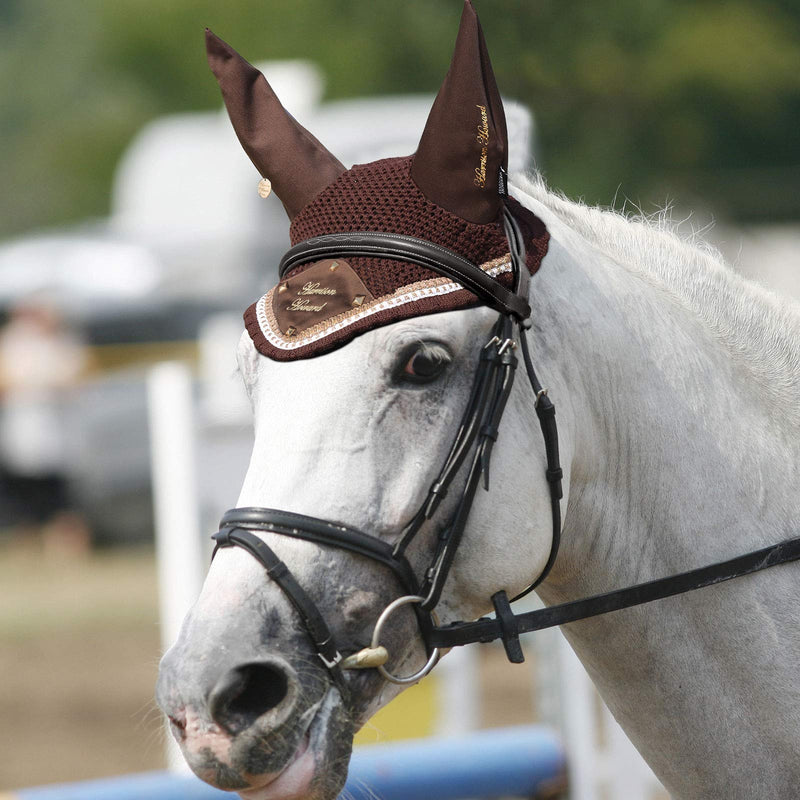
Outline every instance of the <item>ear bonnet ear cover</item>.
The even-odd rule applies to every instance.
[[[508,288],[512,285],[511,261],[502,222],[503,203],[517,219],[527,246],[527,267],[533,275],[546,253],[549,239],[545,226],[533,213],[499,192],[500,172],[507,162],[506,121],[480,26],[470,1],[466,1],[451,67],[435,101],[416,154],[345,168],[283,110],[262,75],[212,34],[209,59],[223,89],[223,97],[240,140],[263,176],[271,179],[292,220],[290,231],[292,245],[323,234],[372,231],[408,235],[448,248],[480,266]],[[298,265],[244,313],[245,325],[258,351],[275,360],[305,359],[338,348],[365,331],[410,317],[480,305],[476,296],[451,279],[415,264],[382,258],[352,257]],[[306,199],[301,208],[291,184],[274,178],[298,169],[298,152],[305,163],[303,190]],[[220,73],[217,41],[223,46],[228,91]],[[261,95],[260,110],[252,111],[252,86]],[[324,186],[313,176],[323,174]]]

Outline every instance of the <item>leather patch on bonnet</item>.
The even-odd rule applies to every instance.
[[[309,329],[329,322],[332,318],[360,308],[374,299],[357,275],[344,259],[328,259],[316,263],[282,282],[272,290],[272,309],[278,329],[285,337],[293,337]]]

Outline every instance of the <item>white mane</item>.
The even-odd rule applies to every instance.
[[[628,270],[644,276],[703,321],[718,340],[739,360],[747,365],[761,389],[779,403],[796,426],[800,426],[800,305],[738,275],[724,263],[720,254],[695,234],[688,240],[679,234],[667,211],[653,217],[629,217],[616,211],[592,207],[568,199],[549,190],[539,175],[517,179],[517,187],[543,205],[593,246]]]

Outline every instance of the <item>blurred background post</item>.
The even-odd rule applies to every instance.
[[[435,91],[447,69],[461,8],[460,0],[230,0],[224,4],[207,0],[2,0],[0,9],[0,548],[0,789],[161,768],[165,763],[162,725],[151,698],[161,642],[156,567],[147,376],[159,361],[179,362],[191,373],[191,464],[197,500],[182,519],[197,548],[188,585],[196,585],[219,512],[234,504],[247,463],[251,435],[247,404],[233,370],[242,310],[270,286],[289,235],[278,200],[257,197],[258,176],[235,139],[204,59],[203,28],[208,26],[263,68],[287,108],[346,164],[413,152]],[[800,9],[795,0],[620,0],[566,5],[555,0],[476,0],[508,111],[516,169],[539,168],[554,189],[629,213],[670,216],[721,249],[734,269],[800,299]],[[467,676],[456,692],[433,674],[361,733],[361,742],[542,719],[577,733],[590,761],[598,744],[572,714],[578,701],[607,728],[606,746],[624,748],[596,700],[582,685],[565,697],[552,662],[560,648],[527,643],[534,672],[502,666],[502,653],[489,646],[443,661],[442,673]]]

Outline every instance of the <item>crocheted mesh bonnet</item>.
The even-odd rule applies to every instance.
[[[512,277],[507,241],[500,220],[485,224],[472,223],[427,200],[410,176],[412,156],[360,164],[345,172],[294,218],[290,230],[292,244],[327,233],[377,231],[410,235],[446,247],[489,271],[510,288]],[[244,317],[247,329],[258,351],[274,359],[285,360],[318,355],[340,346],[364,331],[409,317],[472,307],[480,302],[474,294],[429,269],[402,261],[375,258],[353,257],[345,260],[373,299],[319,321],[304,330],[290,333],[279,328],[280,304],[294,302],[294,292],[285,292],[285,301],[274,287],[246,310]],[[512,200],[527,246],[527,267],[533,275],[547,250],[548,235],[540,220]],[[302,276],[317,263],[300,265],[286,275],[287,282],[305,286],[308,282]]]
[[[520,227],[526,246],[528,271],[535,274],[546,252],[549,238],[544,225],[534,214],[497,190],[507,162],[507,138],[504,114],[477,16],[467,0],[451,66],[433,107],[417,152],[412,156],[384,159],[346,169],[284,110],[263,76],[225,43],[207,31],[207,52],[236,132],[250,158],[272,185],[291,219],[291,245],[328,233],[377,232],[408,235],[442,246],[473,262],[508,288],[513,282],[511,260],[502,222],[503,206],[512,212]],[[277,361],[307,358],[337,349],[365,331],[410,317],[467,308],[481,303],[475,295],[447,276],[408,262],[383,258],[351,257],[344,259],[332,258],[296,266],[244,313],[245,326],[259,352]]]

